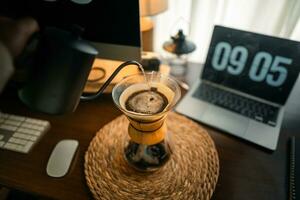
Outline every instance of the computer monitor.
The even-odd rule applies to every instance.
[[[37,20],[42,28],[45,26],[54,26],[65,29],[69,29],[74,24],[81,26],[84,30],[82,36],[85,39],[93,43],[99,52],[98,58],[124,61],[125,60],[140,60],[141,50],[139,16],[139,0],[62,0],[0,0],[0,15],[16,18],[26,16],[32,16]]]

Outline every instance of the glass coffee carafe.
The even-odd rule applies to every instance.
[[[140,74],[129,76],[124,79],[114,87],[112,94],[114,102],[119,109],[125,114],[129,121],[128,132],[130,139],[126,145],[124,151],[124,155],[127,162],[133,167],[138,170],[145,171],[153,171],[160,168],[162,166],[168,161],[172,153],[172,146],[170,143],[171,134],[167,131],[167,126],[165,121],[167,113],[171,110],[180,98],[180,89],[176,81],[170,77],[153,71],[152,73]]]

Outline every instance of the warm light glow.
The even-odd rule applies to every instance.
[[[168,0],[140,0],[140,15],[141,17],[145,16],[149,16],[156,15],[167,10],[168,6]]]
[[[143,31],[147,31],[153,28],[153,21],[148,17],[141,17],[140,20],[140,29],[143,33]]]
[[[168,0],[139,0],[140,8],[140,29],[142,33],[142,42],[143,50],[146,51],[153,51],[153,25],[154,27],[152,20],[148,17],[151,16],[156,15],[163,12],[167,10],[168,6]]]

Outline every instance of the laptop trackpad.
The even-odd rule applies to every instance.
[[[219,107],[210,105],[209,107],[202,118],[201,121],[208,124],[225,131],[238,136],[242,136],[245,134],[249,124],[249,119],[245,117]]]

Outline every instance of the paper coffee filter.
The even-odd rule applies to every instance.
[[[134,84],[125,89],[122,93],[119,98],[119,102],[122,109],[126,111],[126,115],[134,119],[146,121],[150,121],[158,119],[162,116],[172,103],[175,95],[173,91],[167,86],[161,83],[153,82],[152,82],[148,84],[144,83],[140,83]],[[157,91],[165,95],[169,102],[165,109],[161,112],[153,115],[137,113],[128,110],[127,111],[125,102],[133,93],[144,90],[148,90],[149,89],[149,84],[151,88],[152,87],[158,88],[157,89]]]

